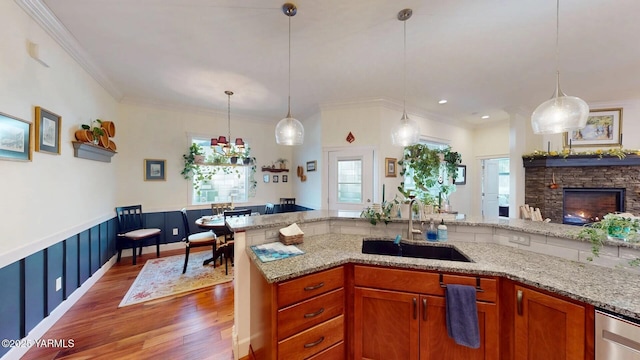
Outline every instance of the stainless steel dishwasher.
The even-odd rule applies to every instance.
[[[596,360],[640,360],[640,324],[631,321],[615,315],[596,310],[595,323],[595,344]]]

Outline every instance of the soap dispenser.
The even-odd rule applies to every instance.
[[[433,218],[431,218],[430,221],[429,226],[427,230],[427,240],[430,241],[437,241],[438,239],[437,228],[436,230],[435,224]]]
[[[437,230],[437,237],[438,241],[446,241],[448,238],[448,234],[447,227],[444,222],[444,219],[441,219],[441,223],[438,225]]]

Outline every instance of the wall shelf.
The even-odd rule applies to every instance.
[[[608,155],[570,155],[565,158],[563,157],[542,156],[528,157],[523,157],[523,165],[525,168],[536,167],[580,167],[603,166],[636,166],[640,165],[640,156],[632,154],[628,154],[623,158],[621,159],[616,156]]]
[[[116,154],[116,152],[93,144],[76,141],[72,141],[74,148],[74,157],[104,162],[111,162],[111,158]]]
[[[261,168],[262,172],[273,172],[277,173],[282,172],[289,172],[289,169],[272,168],[270,167],[263,167]]]

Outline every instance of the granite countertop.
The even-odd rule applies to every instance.
[[[269,283],[281,281],[348,263],[377,265],[403,268],[495,276],[503,277],[578,300],[640,321],[640,277],[632,272],[576,262],[552,256],[530,252],[496,244],[460,242],[450,241],[446,243],[456,247],[474,261],[469,263],[449,261],[362,254],[361,250],[363,235],[330,234],[305,237],[304,243],[297,245],[305,254],[286,259],[262,263],[250,248],[246,249],[247,254]],[[553,233],[567,225],[549,226],[545,233]],[[509,220],[504,226],[512,226],[514,220]],[[473,226],[473,222],[464,224]]]

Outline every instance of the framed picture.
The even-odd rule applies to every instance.
[[[0,113],[0,159],[20,161],[32,161],[33,144],[31,127],[31,123],[24,120],[13,117],[6,114]]]
[[[317,161],[313,160],[315,161],[310,161],[306,162],[306,167],[308,172],[312,171],[316,171]]]
[[[457,185],[465,185],[466,183],[466,165],[458,165],[457,167],[457,171],[456,175],[454,179],[454,184]]]
[[[270,179],[270,178],[269,174],[264,174],[263,177],[263,182],[265,183],[269,183]]]
[[[273,183],[278,183],[279,179],[278,175],[273,175],[272,180]]]
[[[587,147],[606,146],[610,147],[622,145],[622,134],[621,130],[622,124],[622,108],[613,108],[607,109],[591,110],[588,117],[587,124],[584,129],[574,130],[568,133],[564,133],[564,147]]]
[[[145,159],[144,162],[144,181],[166,181],[165,168],[166,160],[149,159]]]
[[[62,120],[60,116],[38,106],[35,109],[35,150],[39,152],[43,152],[57,155],[61,154],[60,140],[61,128],[61,122]]]
[[[397,175],[397,159],[395,158],[385,158],[385,177],[396,177]]]
[[[282,175],[282,182],[288,182],[288,175]]]

